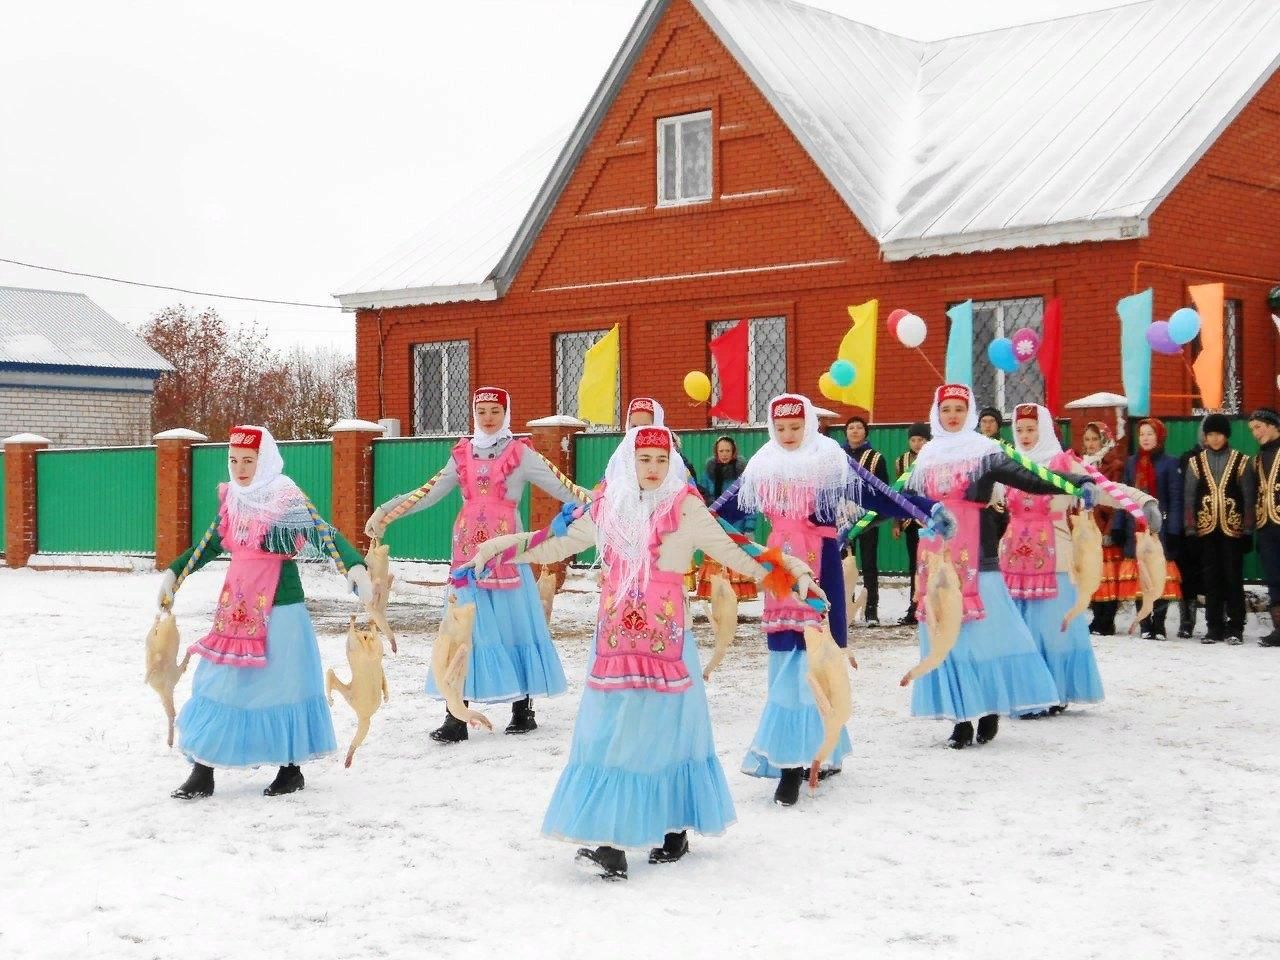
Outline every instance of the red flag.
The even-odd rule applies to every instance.
[[[1060,299],[1055,297],[1047,304],[1043,320],[1041,344],[1038,354],[1038,358],[1044,382],[1045,406],[1056,419],[1060,405],[1062,342],[1062,319]]]
[[[719,401],[711,408],[711,414],[716,417],[741,423],[748,422],[747,386],[748,376],[748,322],[740,321],[724,333],[710,341],[709,347],[719,379],[720,391]]]

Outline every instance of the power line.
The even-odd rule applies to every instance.
[[[47,266],[0,257],[0,263],[9,264],[71,276],[105,281],[138,287],[189,294],[190,295],[246,302],[320,309],[341,310],[341,306],[334,304],[322,304],[285,300],[251,297],[194,290],[167,285],[150,283]]]

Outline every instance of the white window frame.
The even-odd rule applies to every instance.
[[[748,350],[747,361],[748,371],[747,394],[749,421],[745,426],[760,426],[768,424],[767,403],[776,394],[771,390],[763,390],[757,382],[756,370],[758,331],[762,324],[780,323],[782,330],[782,364],[784,376],[781,393],[787,391],[786,375],[788,360],[787,318],[784,314],[772,316],[714,321],[711,326],[710,336],[713,340],[740,322],[748,325]],[[720,379],[718,369],[713,361],[709,364],[712,372],[712,406],[720,399]],[[736,421],[712,417],[712,427],[725,427],[737,425]]]
[[[470,406],[470,340],[455,340],[418,343],[413,345],[413,434],[417,436],[455,436],[467,432],[471,421]],[[418,377],[423,355],[433,353],[440,357],[442,394],[440,403],[442,427],[439,431],[423,429],[420,414],[421,410],[420,387]],[[462,380],[465,384],[462,397],[452,397],[449,387],[452,373],[451,364],[457,361],[450,355],[462,351],[465,370]],[[460,425],[458,429],[451,429],[451,420],[454,416],[458,418],[455,425]]]
[[[709,202],[714,194],[715,154],[715,141],[712,110],[698,112],[657,119],[657,151],[656,194],[658,207],[672,207]],[[681,127],[687,122],[705,120],[708,124],[709,169],[706,195],[684,196],[683,191]],[[664,130],[669,127],[675,127],[675,149],[676,199],[664,199],[664,176],[666,156]]]

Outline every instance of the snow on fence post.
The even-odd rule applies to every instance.
[[[49,439],[30,433],[12,435],[4,440],[5,526],[5,562],[10,567],[25,567],[29,557],[37,551],[37,500],[36,453],[50,445]]]
[[[365,523],[373,508],[373,441],[383,434],[385,427],[378,423],[354,418],[336,421],[329,429],[332,438],[332,503],[331,516],[326,519],[354,545],[363,552],[369,545],[363,531]]]
[[[194,443],[207,441],[207,436],[181,427],[155,434],[156,455],[155,464],[156,475],[155,569],[162,570],[192,545],[191,491],[192,479],[192,447]]]
[[[535,450],[547,459],[567,477],[574,478],[574,452],[573,435],[587,428],[586,422],[570,416],[556,415],[528,421],[526,425],[530,432],[530,440]],[[561,502],[538,489],[533,487],[530,505],[530,530],[537,530],[548,526],[560,510]],[[562,587],[568,563],[562,562],[551,566],[556,573],[557,588]]]

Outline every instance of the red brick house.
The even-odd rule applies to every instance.
[[[666,402],[673,427],[707,427],[707,409],[683,402],[681,381],[687,370],[711,370],[707,342],[717,323],[752,320],[752,387],[757,405],[782,387],[817,395],[817,384],[848,324],[845,306],[879,297],[882,316],[901,305],[925,317],[931,328],[924,350],[942,368],[949,304],[975,300],[975,387],[987,402],[1039,399],[1038,372],[998,375],[985,360],[986,341],[1038,321],[1048,298],[1061,297],[1065,322],[1062,400],[1102,390],[1122,392],[1116,300],[1154,286],[1157,319],[1188,303],[1187,285],[1224,281],[1228,300],[1227,406],[1238,410],[1276,402],[1280,351],[1266,296],[1280,276],[1280,10],[1274,0],[1162,0],[932,43],[913,42],[790,0],[649,0],[577,125],[562,145],[533,154],[475,203],[348,285],[337,299],[357,314],[358,416],[400,418],[405,433],[456,432],[465,427],[470,387],[495,382],[512,390],[519,418],[571,412],[582,350],[615,323],[622,325],[622,396],[647,392]],[[922,416],[937,379],[918,355],[881,334],[874,419],[898,423]],[[1190,414],[1193,383],[1180,359],[1155,356],[1152,367],[1153,413]]]

